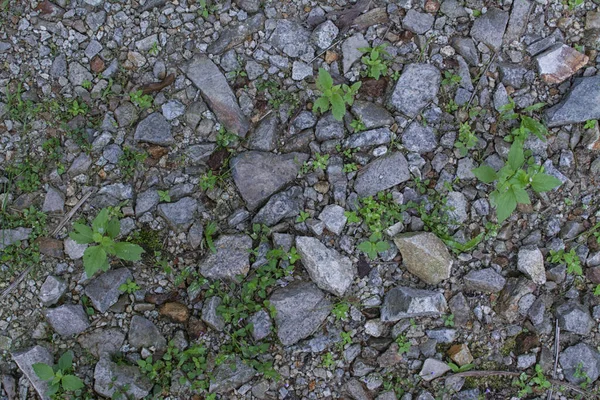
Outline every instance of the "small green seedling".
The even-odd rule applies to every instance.
[[[596,127],[598,121],[596,120],[589,120],[585,122],[584,129],[589,130],[587,129],[592,129]]]
[[[361,60],[367,67],[367,71],[366,73],[368,77],[373,78],[377,80],[383,75],[383,76],[387,75],[388,69],[387,62],[381,56],[391,56],[384,49],[388,46],[384,43],[372,48],[368,47],[358,48],[358,50],[364,53],[369,53],[361,58]]]
[[[406,353],[410,350],[411,346],[411,342],[407,339],[406,335],[398,335],[400,336],[396,337],[395,342],[398,346],[398,354],[401,355]]]
[[[332,314],[339,320],[344,320],[347,318],[350,306],[348,302],[344,301],[340,301],[339,303],[335,304],[335,305],[332,310]]]
[[[310,216],[310,214],[309,213],[304,211],[300,211],[300,214],[297,216],[296,221],[297,223],[301,223],[306,221]]]
[[[363,220],[359,217],[358,217],[355,211],[345,211],[344,214],[347,219],[348,224],[360,223]]]
[[[77,391],[83,388],[84,384],[82,380],[71,373],[73,370],[73,353],[70,349],[62,355],[56,365],[51,366],[44,363],[34,363],[32,367],[37,376],[43,381],[47,381],[49,385],[48,389],[46,393],[49,397],[60,393]]]
[[[557,264],[565,264],[567,267],[567,273],[578,276],[584,275],[582,270],[581,261],[578,255],[576,254],[575,249],[571,249],[568,253],[561,249],[557,251],[550,250],[549,262]]]
[[[138,90],[131,92],[129,96],[131,100],[140,110],[144,110],[150,108],[152,105],[153,100],[152,96],[145,94],[143,94],[142,90]]]
[[[455,325],[454,318],[454,314],[450,314],[446,316],[443,316],[444,324],[445,327],[454,327]]]
[[[357,82],[350,86],[345,84],[341,85],[333,85],[333,79],[328,71],[320,67],[318,78],[316,82],[317,89],[323,94],[314,102],[314,111],[324,113],[331,109],[333,117],[338,121],[342,120],[346,112],[346,105],[352,106],[356,94],[361,86],[361,81]]]
[[[167,202],[167,203],[171,201],[171,198],[168,190],[158,190],[159,200],[161,202]]]
[[[362,242],[356,247],[360,250],[367,254],[370,259],[375,259],[379,253],[383,252],[389,249],[389,243],[382,239],[382,232],[375,232],[371,234],[368,240]]]
[[[442,86],[449,87],[451,87],[457,85],[461,82],[462,78],[458,75],[450,71],[444,71],[444,77],[441,82]]]
[[[207,224],[205,229],[204,232],[205,241],[207,246],[213,254],[217,252],[217,250],[213,242],[213,235],[217,232],[218,228],[218,226],[214,221],[213,223],[212,221]]]
[[[126,293],[131,294],[139,290],[140,290],[140,286],[135,282],[128,278],[126,282],[119,286],[119,290],[122,292]]]
[[[478,142],[478,138],[477,137],[472,130],[468,122],[460,123],[458,140],[459,141],[455,142],[455,146],[458,150],[461,157],[466,156],[469,150],[474,148]]]
[[[362,120],[363,119],[357,118],[350,123],[350,125],[356,133],[357,132],[364,131],[366,128],[366,126]]]
[[[95,243],[96,245],[87,247],[83,256],[83,263],[87,276],[91,278],[98,270],[107,271],[110,267],[108,256],[111,255],[123,260],[130,261],[137,261],[141,259],[141,255],[144,251],[141,246],[131,243],[114,241],[120,231],[120,224],[117,218],[109,218],[109,210],[105,207],[99,213],[94,220],[91,227],[80,223],[73,223],[74,230],[68,236],[79,244],[90,244]]]

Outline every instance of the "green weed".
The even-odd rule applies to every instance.
[[[320,67],[318,78],[316,82],[317,89],[323,94],[315,102],[313,107],[314,111],[324,113],[331,109],[333,117],[338,121],[342,120],[346,112],[346,105],[350,106],[354,103],[354,98],[361,85],[361,81],[354,83],[351,87],[345,84],[341,85],[334,85],[332,77],[327,71]]]
[[[389,53],[384,50],[388,45],[384,43],[372,48],[368,47],[359,48],[358,50],[362,52],[368,54],[361,58],[362,63],[366,66],[366,75],[371,78],[378,80],[382,76],[387,75],[388,71],[387,61],[382,58],[382,56],[390,57]]]
[[[34,363],[32,367],[37,376],[43,381],[47,381],[49,386],[46,394],[49,396],[58,396],[68,392],[75,392],[83,388],[84,384],[82,380],[76,376],[72,374],[73,370],[73,352],[69,350],[61,355],[57,364],[51,366],[44,363]]]

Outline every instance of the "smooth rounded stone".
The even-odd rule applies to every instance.
[[[407,270],[418,277],[426,283],[434,285],[450,277],[453,261],[445,245],[435,234],[428,232],[411,232],[398,235],[394,238],[394,242],[402,254],[403,264]]]
[[[339,32],[338,28],[331,20],[327,20],[319,25],[315,28],[311,35],[311,39],[314,44],[321,49],[327,49],[333,42],[337,36]]]
[[[237,279],[238,275],[244,276],[248,273],[250,266],[249,255],[252,248],[252,239],[247,235],[239,234],[237,235],[222,235],[213,243],[216,248],[216,253],[209,252],[205,258],[199,265],[199,272],[205,277],[211,279],[219,280],[223,279],[233,281]]]
[[[569,124],[580,123],[590,120],[600,119],[600,91],[597,89],[600,84],[600,75],[596,75],[591,77],[576,78],[569,92],[561,102],[545,111],[545,121],[549,127],[555,127]]]
[[[144,142],[164,146],[169,146],[175,143],[171,131],[171,125],[162,114],[156,112],[151,114],[143,120],[139,122],[135,130],[134,139],[139,142]]]
[[[383,107],[377,104],[365,101],[355,101],[351,108],[351,112],[365,125],[365,129],[369,130],[385,126],[391,126],[394,122],[392,115]]]
[[[296,178],[301,166],[308,159],[308,155],[303,153],[291,153],[279,155],[268,152],[249,151],[240,154],[232,159],[230,163],[232,170],[233,179],[242,197],[245,201],[249,210],[253,211],[261,205],[273,194],[277,192]]]
[[[284,346],[289,346],[294,344],[301,340],[306,338],[313,334],[325,320],[331,311],[332,305],[323,292],[313,283],[296,281],[287,286],[274,291],[269,300],[271,304],[276,310],[275,321],[277,328],[277,334],[280,341]]]
[[[315,131],[315,135],[317,140],[321,142],[334,139],[343,139],[345,135],[344,125],[342,121],[337,121],[330,112],[320,119],[317,123]]]
[[[522,272],[531,279],[535,283],[540,285],[546,283],[546,273],[544,265],[544,258],[539,248],[532,246],[519,248],[518,256],[517,269]]]
[[[312,57],[314,51],[310,44],[310,32],[305,29],[300,23],[294,22],[288,19],[278,19],[275,29],[269,39],[269,43],[279,51],[284,53],[290,57],[301,57],[306,55]]]
[[[325,207],[318,217],[324,223],[326,228],[331,232],[337,235],[341,234],[345,226],[347,221],[347,217],[345,215],[345,209],[338,205],[332,204]]]
[[[410,31],[419,35],[423,34],[430,30],[432,27],[435,19],[433,15],[428,13],[422,13],[418,12],[411,8],[406,14],[402,21],[402,27]]]
[[[263,224],[270,227],[275,225],[281,221],[282,219],[296,217],[304,208],[304,198],[302,188],[298,186],[294,186],[286,191],[273,195],[266,204],[262,207],[253,220],[253,223],[258,224]]]
[[[108,398],[114,398],[115,392],[132,399],[142,399],[148,396],[153,386],[152,382],[135,366],[113,363],[108,357],[102,357],[96,365],[94,371],[94,388],[95,392]]]
[[[366,131],[359,132],[352,135],[344,141],[344,148],[361,148],[375,146],[390,143],[392,132],[387,128],[379,128]]]
[[[365,166],[358,174],[355,180],[354,189],[360,198],[365,197],[372,196],[383,190],[388,189],[401,183],[407,181],[410,177],[410,173],[406,159],[402,153],[398,152],[394,152],[376,159]]]
[[[489,8],[487,12],[475,19],[470,32],[472,38],[487,45],[492,51],[498,51],[502,44],[503,36],[507,26],[509,16],[507,12],[501,10],[496,8]]]
[[[74,61],[69,62],[69,67],[68,74],[69,80],[73,86],[80,86],[86,81],[93,82],[93,77],[89,70],[78,63]]]
[[[296,248],[302,260],[302,262],[313,282],[315,282],[319,288],[330,292],[337,296],[343,296],[352,283],[357,271],[351,260],[347,257],[343,256],[334,249],[328,248],[315,238],[304,236],[296,237]]]
[[[306,78],[313,75],[313,66],[300,61],[294,61],[292,68],[292,79],[297,81],[301,81]]]
[[[594,326],[594,322],[590,314],[588,307],[574,302],[568,302],[561,305],[556,308],[556,316],[558,320],[560,328],[563,330],[581,335],[588,335]]]
[[[510,323],[512,323],[519,318],[519,302],[523,297],[532,293],[536,290],[537,286],[527,278],[522,277],[520,278],[509,278],[503,290],[500,292],[495,309],[499,316],[506,319]]]
[[[104,355],[110,356],[118,354],[125,340],[125,335],[119,328],[100,328],[82,335],[78,337],[78,343],[95,357],[100,358]]]
[[[54,358],[51,352],[44,347],[37,345],[36,346],[16,352],[11,354],[12,358],[22,372],[27,378],[34,388],[42,400],[49,400],[50,398],[47,394],[49,387],[49,382],[41,380],[33,369],[33,364],[40,363],[48,365],[54,365]],[[4,388],[7,393],[9,391],[3,379]]]
[[[157,351],[159,351],[166,349],[167,341],[153,322],[139,315],[134,315],[131,320],[128,335],[128,341],[131,346],[138,349],[154,347]]]
[[[262,120],[254,132],[249,137],[247,143],[247,148],[251,150],[266,151],[271,151],[277,148],[280,136],[279,131],[279,118],[273,113]]]
[[[225,321],[219,313],[217,309],[222,302],[221,297],[213,296],[205,301],[202,310],[202,319],[208,326],[214,330],[219,332],[223,330],[225,326]]]
[[[122,292],[118,289],[122,284],[126,283],[128,279],[133,280],[131,273],[127,268],[121,268],[119,269],[111,270],[104,273],[93,279],[85,288],[85,292],[95,308],[101,313],[105,312],[113,305],[117,302]]]
[[[447,372],[450,371],[450,367],[445,363],[436,359],[429,358],[425,360],[425,361],[419,375],[422,379],[426,381],[430,381],[443,375]]]
[[[565,377],[569,382],[578,385],[586,381],[586,377],[590,379],[590,383],[595,382],[600,374],[600,354],[595,348],[588,344],[581,342],[562,351],[559,357],[559,361]]]
[[[63,213],[64,211],[65,198],[63,194],[52,186],[49,186],[44,201],[42,209],[43,212],[58,213]]]
[[[161,106],[162,113],[166,120],[170,121],[184,115],[185,111],[185,105],[180,102],[181,101],[175,100],[170,100]]]
[[[64,240],[64,251],[71,260],[77,260],[82,258],[84,253],[88,246],[88,244],[79,244],[69,237]]]
[[[364,37],[362,33],[357,33],[351,36],[342,43],[342,57],[343,73],[346,74],[350,69],[355,62],[359,60],[363,56],[363,52],[358,49],[362,48],[369,47],[369,43]]]
[[[470,290],[495,293],[501,291],[504,287],[506,283],[506,279],[499,274],[492,268],[486,268],[484,269],[475,271],[475,270],[469,272],[463,279],[466,289]]]
[[[213,377],[210,382],[209,389],[210,393],[222,393],[237,389],[245,383],[251,380],[256,375],[257,371],[243,362],[238,356],[233,360],[229,360],[218,366],[217,366],[213,372]]]
[[[389,105],[394,109],[402,113],[411,118],[415,118],[422,109],[435,99],[438,93],[441,82],[441,73],[437,68],[429,64],[423,64],[415,63],[406,66],[397,82],[393,92],[389,100]]]
[[[87,316],[82,306],[79,304],[74,305],[70,304],[66,304],[58,307],[46,310],[44,314],[47,321],[58,334],[62,336],[69,337],[80,334],[90,326]]]
[[[45,307],[56,304],[64,294],[68,287],[64,280],[54,276],[49,275],[44,282],[40,288],[39,297]]]
[[[136,198],[135,209],[135,215],[140,216],[146,212],[151,210],[159,204],[160,198],[157,190],[153,189],[150,189],[138,194]]]
[[[158,213],[174,228],[184,230],[188,228],[191,224],[193,222],[194,216],[198,208],[198,202],[194,199],[190,197],[185,197],[174,203],[163,203],[158,205]]]
[[[447,307],[446,301],[444,297],[441,293],[425,290],[399,286],[388,291],[385,296],[383,305],[381,309],[381,320],[385,322],[394,322],[406,318],[410,318],[422,316],[438,316],[444,313]]]
[[[248,323],[252,324],[252,335],[255,341],[259,341],[267,337],[271,333],[272,329],[272,322],[268,312],[264,310],[260,310],[248,318]]]

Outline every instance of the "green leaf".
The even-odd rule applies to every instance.
[[[57,383],[51,383],[49,386],[47,392],[46,390],[46,395],[51,397],[59,391],[59,384]]]
[[[94,242],[92,229],[86,225],[79,223],[74,223],[73,225],[74,231],[70,232],[69,237],[79,244],[88,244]]]
[[[117,237],[120,231],[120,223],[118,219],[116,218],[111,218],[107,225],[107,232],[110,238],[115,239],[113,238]]]
[[[498,195],[496,199],[497,203],[496,207],[497,209],[497,214],[498,222],[501,223],[507,219],[513,212],[516,209],[517,203],[515,196],[512,190],[509,190],[505,192]]]
[[[528,130],[533,133],[539,138],[544,141],[546,140],[545,136],[549,133],[546,128],[542,123],[535,119],[521,114],[521,122],[522,126]]]
[[[508,163],[513,170],[517,170],[521,168],[525,160],[524,155],[522,144],[520,141],[515,141],[511,146],[508,156]]]
[[[539,173],[534,175],[532,179],[531,186],[535,192],[544,192],[549,191],[561,185],[562,183],[560,180],[550,175],[543,173]]]
[[[54,372],[51,366],[48,365],[44,363],[35,363],[31,366],[36,374],[41,380],[46,381],[50,380],[54,378]]]
[[[380,241],[376,243],[375,247],[376,251],[380,253],[385,251],[389,249],[389,243],[386,241]]]
[[[543,102],[539,102],[539,103],[534,104],[523,109],[523,111],[527,112],[531,112],[536,111],[542,108],[547,104]]]
[[[75,391],[80,389],[84,387],[83,381],[79,378],[73,375],[65,375],[62,379],[62,387],[67,391]]]
[[[525,190],[521,187],[517,186],[513,186],[512,189],[515,198],[518,204],[531,204],[531,202],[528,194],[526,190]]]
[[[332,87],[333,85],[333,80],[329,72],[322,68],[319,68],[319,72],[317,81],[316,82],[317,88],[322,91],[323,91]]]
[[[114,244],[115,255],[123,260],[132,261],[137,261],[141,259],[141,254],[144,253],[143,248],[136,244],[125,242],[118,242]]]
[[[331,101],[332,109],[332,113],[335,119],[339,121],[342,121],[343,117],[344,116],[346,112],[345,103],[340,94],[333,94],[330,100]]]
[[[497,179],[497,174],[495,170],[491,167],[487,165],[481,165],[481,166],[472,170],[472,172],[478,179],[487,184],[489,184],[493,182],[493,181]]]
[[[107,271],[109,267],[106,251],[100,246],[92,246],[87,248],[84,252],[83,259],[85,271],[89,279],[99,270]]]
[[[71,369],[73,360],[73,352],[70,350],[62,354],[62,355],[58,361],[58,366],[59,370],[63,371],[68,371]]]
[[[108,209],[104,208],[99,213],[94,220],[92,224],[92,228],[94,232],[97,232],[103,234],[106,232],[106,226],[108,222],[108,220],[109,214]]]
[[[327,97],[324,96],[317,99],[314,104],[314,110],[323,113],[329,110],[329,107],[330,103]]]

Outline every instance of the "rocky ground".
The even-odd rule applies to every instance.
[[[594,1],[520,0],[500,2],[441,0],[276,1],[272,0],[125,1],[73,0],[14,2],[0,2],[0,399],[126,399],[425,399],[596,398],[600,392],[600,194],[600,73],[600,14]],[[109,255],[106,271],[84,272],[95,260],[90,250],[102,233],[85,243],[71,232],[93,222],[103,209],[114,220],[115,240],[143,247],[143,257]],[[357,87],[361,87],[330,111],[323,112],[323,96]],[[544,172],[552,186],[535,180]],[[42,365],[55,366],[47,375],[39,372]],[[507,189],[516,200],[497,197]]]

